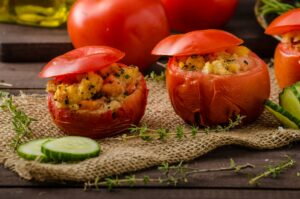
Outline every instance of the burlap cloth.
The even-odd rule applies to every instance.
[[[264,112],[257,122],[246,127],[236,129],[230,132],[214,133],[200,133],[193,137],[189,136],[180,140],[173,138],[169,138],[165,141],[159,141],[145,142],[139,138],[123,141],[112,138],[104,140],[99,140],[103,152],[99,157],[72,164],[48,164],[24,160],[18,157],[11,147],[12,139],[15,133],[12,129],[11,118],[9,114],[5,112],[0,112],[0,162],[6,167],[14,171],[20,176],[26,179],[31,180],[43,181],[47,180],[86,181],[122,173],[131,172],[151,167],[166,162],[172,163],[191,160],[209,152],[214,149],[221,146],[234,144],[257,149],[271,149],[278,148],[300,139],[300,130],[283,130],[278,128],[279,124],[269,113]],[[143,120],[149,127],[156,128],[164,127],[165,128],[175,129],[177,125],[184,125],[183,121],[174,113],[168,98],[164,82],[148,81],[149,95],[147,110]],[[64,135],[54,125],[51,120],[47,110],[45,95],[23,95],[13,98],[19,107],[32,117],[36,118],[39,121],[32,123],[33,135],[28,139],[33,139],[47,137],[58,137]],[[272,70],[272,99],[277,99],[279,90],[274,80]]]

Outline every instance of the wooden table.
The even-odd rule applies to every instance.
[[[118,188],[111,192],[106,189],[83,191],[83,184],[45,182],[45,183],[32,182],[26,181],[20,178],[14,173],[0,165],[0,198],[80,198],[157,198],[228,198],[232,199],[239,198],[249,199],[252,198],[275,199],[290,198],[300,198],[300,178],[296,174],[300,169],[300,145],[295,143],[280,149],[272,150],[258,151],[236,146],[229,146],[218,149],[191,162],[190,166],[202,168],[216,168],[228,165],[230,158],[233,158],[238,164],[251,163],[255,165],[255,169],[242,171],[241,173],[225,172],[206,173],[194,176],[185,184],[180,184],[176,187],[170,187],[160,184],[148,186],[139,185],[135,188],[125,187]],[[36,63],[36,61],[45,61],[72,48],[65,29],[51,30],[40,29],[10,25],[0,25],[0,38],[1,50],[0,56],[1,60],[7,62],[0,62],[0,81],[14,84],[11,88],[3,87],[1,88],[15,94],[21,90],[27,93],[44,93],[45,81],[38,78],[37,75],[44,63]],[[273,38],[263,35],[263,31],[257,24],[252,11],[254,0],[241,0],[234,19],[224,28],[245,39],[247,45],[261,56],[267,58],[272,56],[276,42]],[[247,181],[251,175],[255,175],[263,171],[266,165],[273,165],[283,160],[285,155],[288,155],[299,162],[292,168],[281,174],[277,179],[267,178],[263,179],[258,186],[250,186]],[[159,171],[155,168],[139,172],[136,175],[158,175]]]

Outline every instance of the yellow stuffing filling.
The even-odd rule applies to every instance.
[[[248,57],[250,50],[244,46],[235,46],[237,47],[232,47],[223,51],[209,54],[205,55],[197,55],[177,57],[176,61],[178,62],[178,65],[182,70],[200,71],[203,73],[208,74],[225,75],[236,74],[245,71],[249,70],[249,57]]]
[[[300,50],[300,31],[294,31],[287,33],[282,36],[282,42],[285,43],[292,44],[292,45],[295,49]]]
[[[114,64],[109,67],[97,72],[90,72],[85,74],[81,74],[76,76],[77,82],[73,83],[72,84],[53,80],[50,80],[47,85],[47,91],[54,94],[54,98],[57,108],[68,108],[72,110],[85,109],[94,110],[98,110],[100,109],[104,111],[111,110],[115,110],[119,108],[126,97],[131,94],[135,91],[139,81],[141,77],[141,73],[139,71],[137,67],[121,67],[116,64]]]

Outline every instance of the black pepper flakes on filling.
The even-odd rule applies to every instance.
[[[69,99],[67,97],[64,101],[65,104],[68,105],[69,105]]]
[[[92,99],[93,100],[99,99],[104,96],[103,95],[101,92],[100,92],[93,94]]]
[[[88,88],[88,90],[90,90],[94,88],[95,88],[95,86],[91,84],[90,84]]]
[[[129,79],[130,77],[130,75],[126,74],[125,73],[125,77],[124,75],[125,79]]]
[[[120,74],[118,73],[114,74],[114,76],[118,78],[119,76],[120,78]]]
[[[122,67],[120,70],[121,75],[122,73],[123,75],[125,71]]]
[[[248,65],[249,64],[247,60],[244,60],[244,64]]]

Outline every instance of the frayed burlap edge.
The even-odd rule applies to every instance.
[[[287,129],[278,128],[279,124],[269,113],[264,112],[256,122],[248,126],[228,132],[218,133],[199,133],[194,137],[188,136],[180,140],[173,138],[169,138],[165,141],[158,141],[146,142],[138,138],[124,141],[113,138],[98,140],[102,148],[102,152],[100,156],[77,163],[67,164],[49,164],[23,160],[12,149],[11,144],[15,133],[12,128],[10,115],[5,112],[0,112],[0,162],[7,168],[15,172],[20,176],[28,180],[47,181],[76,181],[80,182],[93,180],[97,177],[102,178],[113,175],[136,171],[158,165],[164,162],[175,163],[181,161],[188,161],[201,156],[212,150],[222,146],[235,144],[256,149],[272,149],[284,146],[294,141],[300,140],[300,131]],[[150,91],[147,110],[142,122],[153,128],[158,128],[162,127],[174,130],[179,125],[185,125],[181,119],[175,114],[169,102],[164,83],[160,82],[149,81],[148,86]],[[26,138],[24,141],[38,138],[63,136],[63,133],[54,126],[49,115],[46,105],[46,95],[22,95],[14,98],[14,102],[29,115],[39,120],[32,124],[33,134],[30,138]],[[273,86],[272,95],[273,100],[278,98],[278,89],[272,77],[272,84]],[[185,126],[187,130],[189,126]]]

